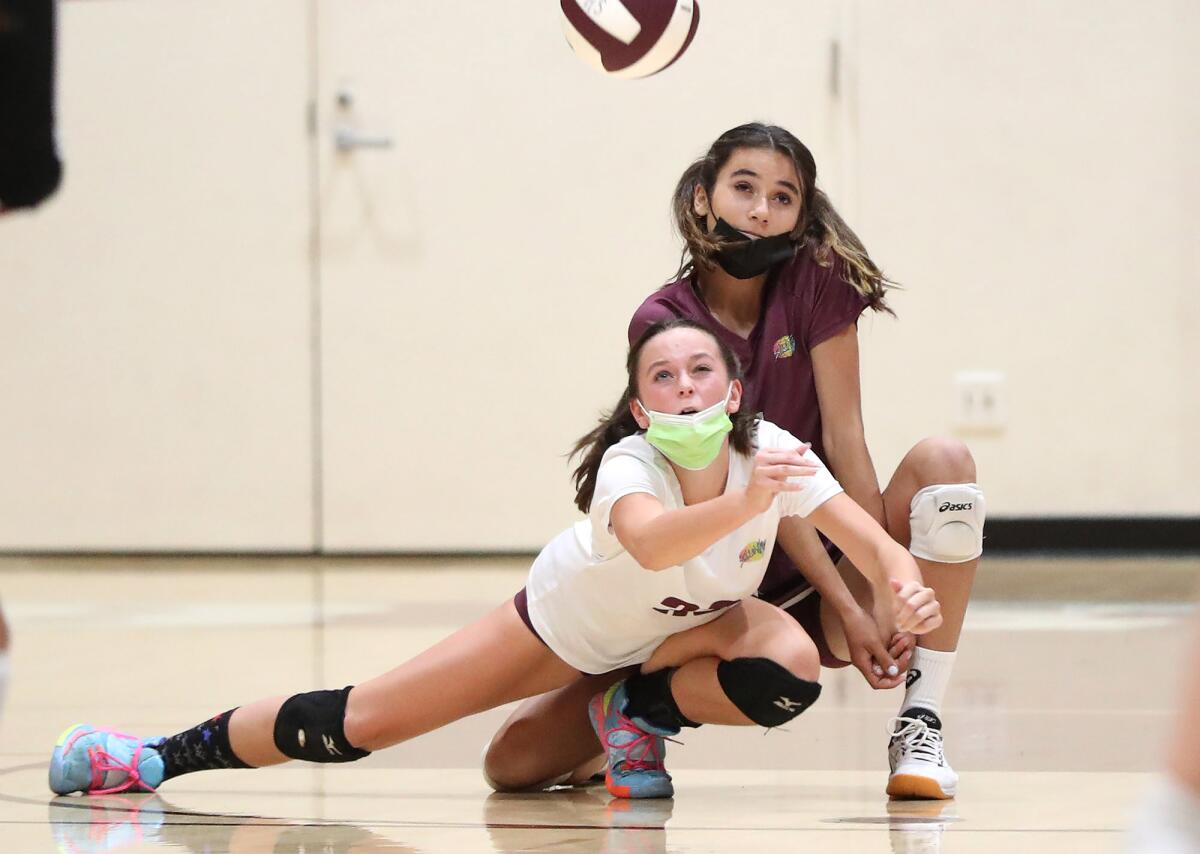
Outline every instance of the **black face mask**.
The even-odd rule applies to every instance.
[[[723,269],[732,276],[742,280],[754,278],[766,272],[775,265],[788,260],[793,256],[796,247],[788,233],[755,239],[751,239],[722,219],[718,218],[712,234],[737,244],[717,253],[716,260]]]

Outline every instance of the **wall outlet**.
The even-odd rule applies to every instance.
[[[954,374],[955,412],[955,425],[958,429],[978,431],[999,431],[1007,427],[1007,410],[1005,398],[1005,374],[995,371],[961,371]]]

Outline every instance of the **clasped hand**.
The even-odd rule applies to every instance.
[[[934,591],[917,581],[902,582],[890,578],[891,596],[877,596],[874,618],[863,613],[841,616],[853,663],[873,688],[886,690],[902,684],[915,646],[916,635],[928,633],[942,624],[941,610]]]
[[[902,582],[894,578],[889,580],[894,594],[894,615],[896,627],[899,631],[920,635],[926,634],[941,626],[943,621],[940,604],[933,589],[924,585],[919,581]]]

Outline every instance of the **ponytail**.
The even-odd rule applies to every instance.
[[[611,412],[602,417],[597,427],[576,442],[569,456],[580,456],[580,462],[573,473],[576,490],[575,505],[585,514],[589,512],[601,461],[608,448],[625,438],[641,431],[629,408],[630,394],[627,388]]]
[[[807,223],[803,240],[813,244],[813,258],[821,267],[828,267],[836,255],[844,262],[844,280],[866,299],[869,308],[896,316],[895,312],[885,303],[886,291],[899,285],[886,277],[872,260],[858,237],[837,212],[824,192],[815,190],[812,207],[805,217]]]

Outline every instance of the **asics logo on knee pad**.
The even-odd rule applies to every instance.
[[[909,550],[916,557],[940,563],[963,563],[979,557],[982,552],[986,499],[975,483],[933,484],[915,492],[910,505],[910,537]]]

